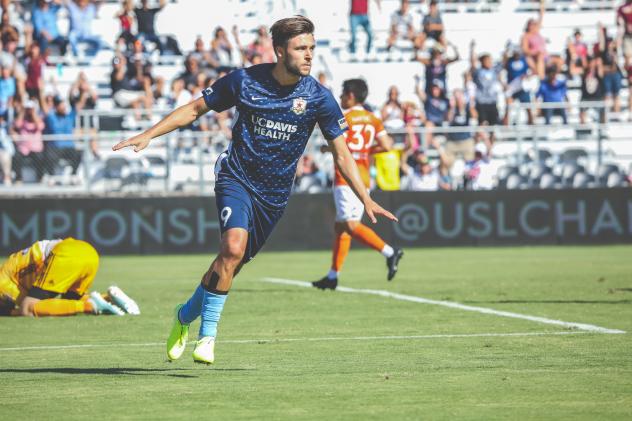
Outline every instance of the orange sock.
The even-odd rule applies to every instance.
[[[88,301],[61,299],[45,299],[36,303],[33,308],[34,315],[37,317],[52,316],[69,316],[85,312],[87,313],[92,311],[92,307]]]
[[[349,251],[351,242],[351,236],[348,234],[343,232],[343,233],[337,235],[334,242],[333,252],[332,259],[332,265],[331,269],[336,272],[340,272],[341,269]]]
[[[355,229],[352,234],[353,238],[357,239],[366,245],[380,252],[381,252],[386,244],[372,229],[365,225],[360,223]]]
[[[89,294],[83,294],[79,300],[83,303],[84,307],[84,308],[83,312],[89,314],[95,313],[93,312],[94,308],[91,300]],[[101,294],[102,296],[105,294]]]

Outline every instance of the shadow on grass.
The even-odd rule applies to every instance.
[[[632,300],[628,299],[623,300],[507,300],[485,301],[461,301],[461,303],[468,304],[628,304],[632,303]]]
[[[281,289],[277,288],[269,289],[271,288],[265,289],[261,289],[239,288],[236,287],[231,289],[231,291],[242,293],[255,293],[259,294],[268,293],[303,293],[306,291],[317,290],[314,288],[311,289],[307,288],[293,288]]]
[[[0,373],[25,373],[32,374],[49,373],[58,374],[81,375],[100,375],[151,376],[164,376],[182,378],[197,378],[197,375],[171,373],[175,371],[190,371],[190,370],[179,368],[174,369],[130,368],[123,367],[103,368],[80,368],[59,367],[55,368],[35,368],[13,369],[0,369]],[[222,369],[209,369],[215,371],[245,371],[250,369],[232,368],[226,368]]]

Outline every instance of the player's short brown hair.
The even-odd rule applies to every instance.
[[[273,47],[275,48],[279,46],[286,47],[289,39],[302,34],[313,34],[314,30],[314,26],[313,22],[304,16],[297,15],[292,17],[279,20],[273,24],[270,30],[273,42]]]

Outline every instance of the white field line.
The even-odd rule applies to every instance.
[[[343,341],[367,341],[390,340],[412,340],[435,339],[470,338],[491,337],[519,337],[542,336],[556,336],[586,334],[591,333],[584,331],[562,331],[558,332],[491,333],[457,334],[410,335],[380,336],[367,336],[333,337],[291,338],[255,339],[218,340],[218,343],[227,344],[256,344],[277,343],[300,342]],[[153,347],[154,346],[165,346],[165,342],[150,342],[148,343],[126,343],[55,345],[32,346],[0,348],[0,352],[9,351],[53,350],[103,348]],[[190,345],[196,341],[189,341]]]
[[[481,307],[465,305],[457,302],[434,300],[416,296],[400,294],[382,290],[361,289],[339,286],[335,289],[340,292],[375,295],[405,301],[435,305],[456,309],[492,315],[526,320],[541,323],[560,326],[567,328],[576,329],[588,332],[611,334],[623,334],[627,332],[616,329],[611,329],[589,324],[570,322],[533,316]],[[270,283],[295,286],[301,287],[314,288],[309,282],[275,278],[264,278],[261,281]]]

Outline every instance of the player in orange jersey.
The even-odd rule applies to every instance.
[[[391,280],[395,275],[398,269],[398,263],[404,252],[398,248],[394,248],[387,244],[369,227],[361,223],[361,219],[364,209],[361,201],[357,198],[340,173],[336,169],[334,185],[334,195],[336,211],[335,231],[336,235],[334,243],[331,269],[327,275],[318,281],[311,283],[315,287],[321,289],[336,289],[338,276],[350,248],[351,240],[353,238],[376,250],[386,257],[388,270],[387,280]],[[341,103],[349,129],[346,133],[346,141],[367,189],[370,187],[369,162],[369,154],[388,151],[392,148],[392,140],[385,131],[382,121],[372,113],[366,110],[363,105],[368,95],[368,88],[366,82],[361,79],[352,79],[344,81]]]

